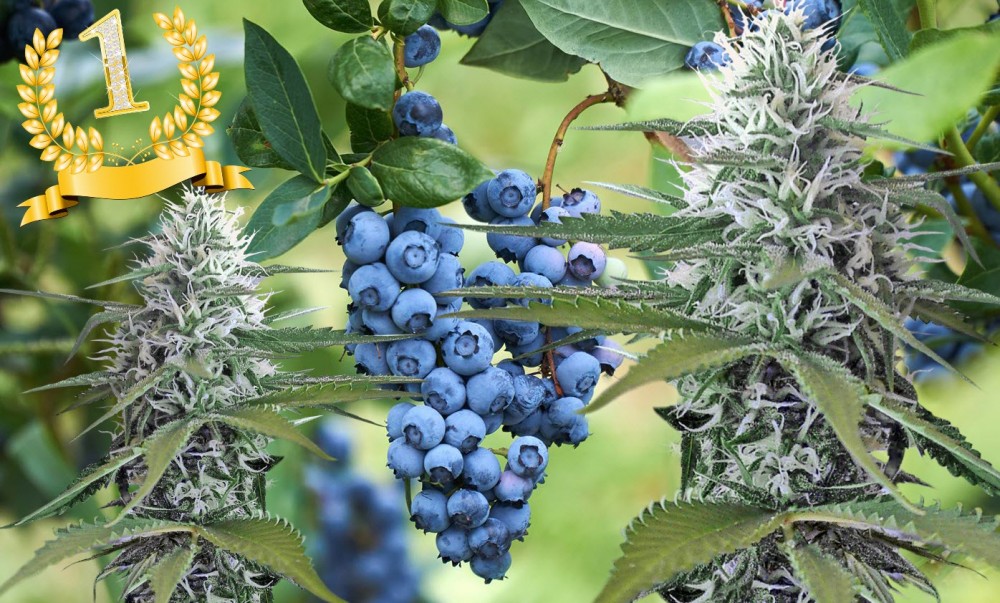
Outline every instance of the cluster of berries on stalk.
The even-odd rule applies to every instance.
[[[319,427],[316,439],[322,449],[336,459],[337,463],[309,466],[306,482],[316,498],[319,534],[312,557],[320,561],[318,570],[331,590],[344,599],[353,603],[413,603],[419,600],[419,574],[409,561],[405,521],[399,506],[402,488],[376,484],[351,468],[353,445],[350,434],[335,421],[326,421]]]
[[[786,14],[799,9],[804,12],[805,19],[802,28],[806,30],[821,28],[830,37],[822,49],[832,48],[835,42],[834,35],[839,28],[842,9],[839,0],[745,0],[746,10],[740,6],[730,6],[736,35],[742,35],[747,29],[753,30],[757,27],[756,20],[766,18],[771,10],[783,9]],[[685,66],[694,70],[715,70],[731,61],[731,58],[721,45],[711,41],[702,41],[695,44],[685,56]]]
[[[94,22],[94,8],[90,0],[6,0],[0,8],[0,63],[13,59],[23,54],[25,46],[30,45],[37,28],[46,36],[56,29],[63,29],[64,39],[71,40],[76,38]]]
[[[452,144],[457,144],[456,136],[450,128],[443,123],[443,111],[440,104],[434,96],[422,91],[412,90],[403,95],[394,106],[392,116],[397,130],[402,137],[415,136],[436,138]],[[424,67],[439,56],[441,48],[441,40],[436,30],[431,26],[423,25],[415,32],[405,38],[404,65],[408,68]]]

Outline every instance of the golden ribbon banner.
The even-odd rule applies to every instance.
[[[255,188],[242,173],[250,168],[230,165],[224,166],[214,161],[207,161],[203,151],[197,148],[190,148],[188,157],[177,156],[171,159],[159,158],[139,164],[120,167],[103,167],[96,172],[73,174],[69,169],[58,172],[58,185],[49,187],[44,194],[31,198],[17,207],[27,207],[21,226],[37,221],[65,217],[69,208],[78,204],[81,197],[121,200],[137,199],[155,194],[184,181],[191,180],[194,186],[205,187],[211,192]]]

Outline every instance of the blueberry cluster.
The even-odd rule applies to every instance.
[[[489,15],[483,19],[475,23],[468,25],[456,25],[449,22],[439,13],[435,13],[429,23],[434,27],[441,30],[452,30],[462,35],[470,37],[477,37],[481,35],[496,13],[501,7],[504,0],[488,0],[489,8]]]
[[[840,0],[787,0],[784,4],[784,10],[786,14],[796,10],[802,10],[805,16],[804,30],[823,28],[831,38],[823,47],[824,50],[831,48],[834,43],[833,37],[840,25],[841,9]],[[731,58],[719,44],[711,41],[702,41],[695,44],[685,57],[685,63],[688,68],[695,70],[714,70],[730,62]],[[766,18],[771,9],[765,9],[765,0],[743,0],[750,10],[745,14],[743,7],[731,6],[731,11],[737,35],[742,35],[746,29],[755,30],[757,26],[754,21],[761,18]]]
[[[317,444],[337,460],[336,464],[309,467],[306,482],[316,497],[320,536],[317,540],[313,557],[318,560],[319,570],[325,582],[338,596],[353,603],[413,603],[419,600],[419,575],[408,559],[407,535],[404,517],[400,512],[401,488],[376,485],[350,468],[352,444],[349,434],[332,421],[327,421],[318,429]]]
[[[46,35],[59,28],[63,29],[64,39],[70,40],[74,39],[94,22],[94,9],[91,0],[8,0],[5,2],[6,16],[0,26],[0,31],[6,36],[0,36],[0,63],[19,57],[23,54],[25,46],[31,44],[36,28]]]
[[[425,92],[413,90],[401,96],[393,109],[393,119],[400,136],[415,136],[436,138],[457,145],[456,135],[448,126],[443,124],[443,110],[435,97]],[[436,29],[425,24],[405,39],[404,54],[404,63],[407,68],[422,67],[432,62],[439,55],[441,48],[441,41]]]

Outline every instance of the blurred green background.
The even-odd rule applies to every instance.
[[[592,417],[592,436],[580,449],[555,449],[546,483],[532,497],[533,520],[529,538],[513,547],[514,564],[507,580],[486,586],[466,569],[442,565],[437,559],[432,536],[410,531],[413,561],[423,570],[425,600],[536,603],[573,603],[589,600],[598,592],[617,553],[624,526],[649,502],[673,495],[677,485],[676,436],[650,409],[671,403],[675,394],[666,384],[647,387]],[[0,297],[0,525],[29,512],[68,484],[79,468],[99,457],[108,437],[99,433],[72,442],[73,435],[94,418],[92,410],[55,415],[70,402],[66,392],[24,395],[24,391],[95,367],[85,356],[100,348],[89,342],[78,358],[64,365],[65,354],[91,312],[89,308]],[[144,232],[155,218],[161,201],[85,201],[66,219],[18,229],[18,203],[54,184],[55,174],[36,160],[16,109],[17,67],[11,63],[0,68],[0,191],[0,287],[49,290],[107,299],[128,299],[133,293],[121,285],[86,291],[84,287],[119,273],[133,251],[107,249]],[[423,75],[418,85],[441,100],[447,124],[456,132],[461,146],[495,169],[515,167],[540,174],[554,130],[567,110],[588,94],[603,91],[604,79],[593,66],[559,86],[517,80],[457,64],[472,41],[444,33],[444,53]],[[343,102],[325,80],[327,60],[344,39],[314,22],[299,2],[202,2],[186,3],[185,12],[199,22],[222,73],[219,131],[208,142],[209,157],[231,163],[238,162],[223,131],[243,96],[241,18],[248,18],[266,27],[298,58],[308,77],[329,134],[340,149],[348,148],[343,121]],[[65,44],[56,80],[60,109],[80,125],[99,125],[106,139],[128,146],[145,132],[152,115],[172,109],[179,86],[175,60],[151,18],[153,11],[170,12],[174,5],[146,0],[130,2],[95,1],[98,16],[119,7],[124,15],[136,99],[150,101],[154,112],[94,122],[92,111],[106,102],[97,44]],[[654,165],[647,142],[639,134],[572,132],[560,154],[555,182],[568,190],[587,181],[647,183]],[[1000,421],[1000,353],[979,357],[968,371],[979,388],[953,381],[926,387],[926,405],[959,426],[991,462],[1000,462],[1000,441],[995,434]],[[346,298],[335,273],[277,277],[265,283],[279,307],[322,306],[325,310],[308,316],[309,325],[344,327]],[[90,585],[99,568],[94,561],[48,571],[11,592],[4,600],[13,603],[84,603],[92,600]],[[309,535],[313,527],[312,503],[301,482],[306,459],[296,448],[274,445],[287,458],[272,474],[271,511],[290,518]],[[905,468],[927,480],[934,489],[907,486],[910,495],[953,505],[959,501],[997,513],[1000,505],[914,454]],[[939,580],[943,601],[988,603],[1000,600],[1000,575],[952,568],[928,568]],[[21,529],[0,531],[0,581],[11,575],[66,517]],[[336,270],[344,260],[327,226],[280,259],[281,263]],[[361,466],[375,481],[392,481],[383,463],[387,442],[382,429],[354,422]],[[231,193],[228,202],[249,212],[287,175],[260,170],[248,174],[258,190]],[[286,369],[314,369],[317,375],[353,371],[338,350],[327,350],[285,363]],[[491,257],[483,236],[471,234],[462,258],[468,269]],[[610,123],[624,118],[622,110],[602,105],[585,114],[580,124]],[[602,193],[605,208],[624,210],[648,209],[639,201]],[[386,403],[357,404],[351,410],[380,423]],[[106,493],[73,513],[76,518],[93,517],[110,497]],[[296,588],[284,583],[276,598],[281,603],[307,600]],[[445,212],[460,221],[468,221],[457,203]],[[629,259],[633,278],[644,276],[645,266]],[[907,591],[900,601],[927,601],[928,597]],[[97,589],[97,602],[113,600],[103,584]]]

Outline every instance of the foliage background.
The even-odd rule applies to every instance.
[[[671,403],[674,393],[664,384],[642,389],[609,409],[591,416],[593,437],[578,449],[555,449],[546,483],[533,497],[531,539],[514,547],[517,560],[508,580],[486,586],[469,572],[437,564],[432,537],[411,532],[414,560],[425,572],[425,599],[531,603],[587,601],[597,593],[618,553],[622,527],[650,500],[677,488],[676,434],[650,410]],[[71,442],[74,433],[93,419],[84,412],[55,415],[68,402],[57,395],[24,395],[20,392],[81,371],[87,360],[62,363],[70,343],[87,319],[87,309],[0,298],[0,525],[28,512],[62,489],[105,446],[102,433]],[[18,203],[54,183],[54,174],[34,158],[16,113],[16,64],[0,67],[0,287],[39,288],[107,299],[130,295],[127,287],[83,288],[116,273],[130,251],[106,249],[143,232],[158,211],[158,202],[86,202],[72,212],[72,218],[18,230]],[[446,122],[457,133],[461,146],[494,168],[515,167],[540,173],[553,131],[567,110],[586,95],[603,90],[604,80],[595,67],[587,67],[565,84],[546,84],[517,80],[457,63],[472,41],[444,33],[444,53],[425,72],[418,86],[441,100]],[[210,51],[219,55],[223,94],[219,130],[230,121],[243,93],[241,19],[245,17],[265,26],[298,58],[310,82],[325,124],[338,148],[348,148],[343,128],[343,102],[326,81],[326,64],[343,39],[312,20],[299,2],[229,3],[211,0],[182,6],[209,35]],[[151,102],[152,112],[99,123],[106,140],[123,142],[144,135],[150,117],[171,105],[179,85],[174,59],[151,20],[152,12],[172,9],[170,4],[152,0],[121,2],[97,0],[97,15],[118,7],[124,12],[136,97]],[[1000,419],[1000,352],[981,355],[967,370],[979,388],[952,381],[925,387],[927,408],[958,425],[992,463],[1000,462],[1000,440],[995,435]],[[572,132],[560,155],[555,181],[568,189],[587,181],[645,183],[656,169],[647,143],[639,134]],[[56,80],[59,103],[68,116],[83,118],[105,102],[97,45],[66,44]],[[276,278],[270,280],[278,307],[325,306],[307,319],[312,325],[343,327],[347,294],[338,288],[338,273]],[[14,603],[90,601],[94,562],[53,569],[13,591],[5,600]],[[287,458],[274,472],[270,509],[309,531],[313,508],[300,482],[305,459],[297,450],[275,446]],[[1000,505],[928,461],[912,457],[904,468],[925,478],[935,490],[905,486],[909,495],[941,500],[947,507],[966,499],[990,513],[1000,513]],[[942,600],[984,603],[1000,600],[1000,573],[981,575],[956,568],[939,568]],[[8,577],[65,517],[22,529],[0,531],[0,579]],[[332,227],[325,227],[279,260],[283,263],[336,270],[344,260],[333,240]],[[387,442],[380,429],[355,422],[363,467],[375,480],[392,480],[383,463]],[[230,203],[252,209],[284,176],[259,169],[249,175],[258,191],[232,193]],[[288,362],[288,368],[310,368],[321,374],[353,370],[333,349]],[[945,25],[960,26],[974,0],[943,0],[939,7]],[[491,257],[483,237],[472,234],[462,260],[468,269]],[[584,115],[581,125],[621,121],[621,110],[601,105]],[[209,140],[208,155],[237,162],[225,134],[220,131]],[[350,409],[376,421],[383,419],[387,405],[373,402]],[[640,202],[602,193],[606,208],[638,210]],[[59,353],[27,354],[22,343],[42,337]],[[305,601],[298,590],[285,584],[277,594],[278,602]],[[79,518],[100,513],[97,503],[76,509]],[[467,222],[457,204],[445,213]],[[642,276],[645,266],[631,261],[632,276]],[[916,592],[900,601],[930,600]],[[102,586],[97,601],[112,600]],[[651,111],[648,96],[641,111]]]

